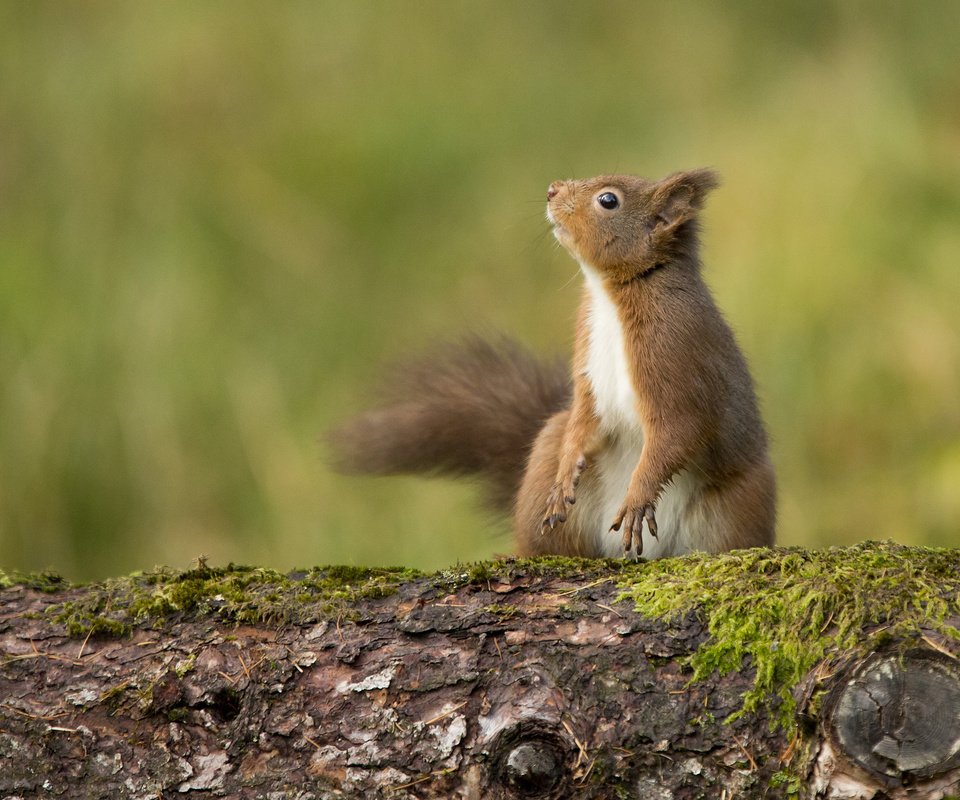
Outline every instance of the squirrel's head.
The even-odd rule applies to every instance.
[[[657,182],[634,176],[610,175],[582,180],[555,181],[548,189],[547,218],[553,224],[555,237],[577,260],[618,282],[626,282],[673,258],[691,253],[696,245],[696,219],[708,192],[718,184],[716,173],[706,169],[675,173]]]

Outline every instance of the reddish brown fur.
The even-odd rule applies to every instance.
[[[683,468],[705,475],[711,496],[703,502],[726,504],[741,523],[732,526],[721,548],[770,544],[774,535],[775,487],[763,429],[746,363],[701,277],[697,251],[696,217],[706,193],[717,184],[713,172],[701,170],[676,174],[656,184],[631,176],[604,176],[585,181],[559,182],[551,185],[548,205],[558,239],[578,260],[599,272],[619,315],[645,441],[620,512],[612,522],[613,530],[623,527],[625,549],[638,545],[644,518],[655,532],[655,506],[664,486]],[[529,479],[524,485],[516,520],[521,552],[542,552],[544,534],[563,524],[575,498],[575,486],[605,440],[597,437],[598,417],[585,367],[589,333],[584,321],[590,312],[591,298],[585,293],[580,309],[574,364],[574,401],[561,437],[551,430],[534,450],[534,457],[546,458],[553,446],[559,449],[557,472],[549,486]],[[620,208],[608,213],[595,199],[609,189],[620,198]],[[535,516],[536,497],[546,498],[538,521]],[[558,541],[565,552],[567,536]],[[541,465],[535,471],[543,480]]]
[[[619,317],[642,436],[642,450],[618,515],[606,522],[593,518],[574,500],[602,493],[603,474],[593,465],[625,436],[599,418],[594,389],[587,372],[592,295],[585,289],[578,317],[571,403],[569,381],[554,368],[543,366],[516,345],[491,346],[477,339],[403,369],[387,406],[356,418],[334,435],[334,442],[345,466],[367,472],[432,472],[481,475],[489,481],[498,508],[513,504],[518,552],[601,555],[597,535],[607,524],[622,530],[625,549],[640,552],[643,525],[656,532],[656,509],[666,487],[682,473],[694,473],[699,481],[688,510],[703,528],[688,530],[683,549],[720,550],[773,543],[775,515],[775,483],[764,432],[745,360],[700,275],[696,218],[707,192],[717,184],[712,172],[703,170],[675,174],[657,183],[625,175],[551,184],[549,207],[558,240],[584,265],[598,273]],[[622,202],[614,214],[595,202],[603,190],[613,190]]]

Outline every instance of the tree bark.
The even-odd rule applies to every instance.
[[[184,585],[234,587],[229,570],[153,575],[79,588],[33,579],[17,582],[0,592],[0,798],[54,797],[421,798],[636,798],[660,800],[703,798],[942,798],[960,793],[960,646],[948,631],[960,628],[957,594],[949,590],[942,621],[908,642],[893,636],[873,653],[835,654],[790,689],[797,701],[796,724],[780,725],[776,699],[731,720],[757,677],[749,658],[739,670],[692,679],[689,657],[712,636],[697,608],[668,622],[642,615],[621,595],[628,564],[524,560],[401,580],[372,592],[361,577],[317,595],[321,572],[314,572],[307,592],[303,573],[282,579],[240,571],[253,598],[225,589],[206,597],[188,596]],[[246,610],[262,617],[268,599],[276,618],[252,623]]]

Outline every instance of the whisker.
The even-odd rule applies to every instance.
[[[576,269],[575,271],[569,280],[568,280],[557,290],[558,292],[563,291],[569,287],[580,275],[580,271]]]
[[[526,247],[523,248],[522,255],[527,255],[532,251],[534,247],[541,245],[544,239],[552,234],[551,228],[545,227],[536,234],[533,237]]]

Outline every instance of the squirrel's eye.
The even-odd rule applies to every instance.
[[[618,207],[620,202],[617,196],[611,192],[604,192],[597,197],[597,201],[603,209],[612,210]]]

